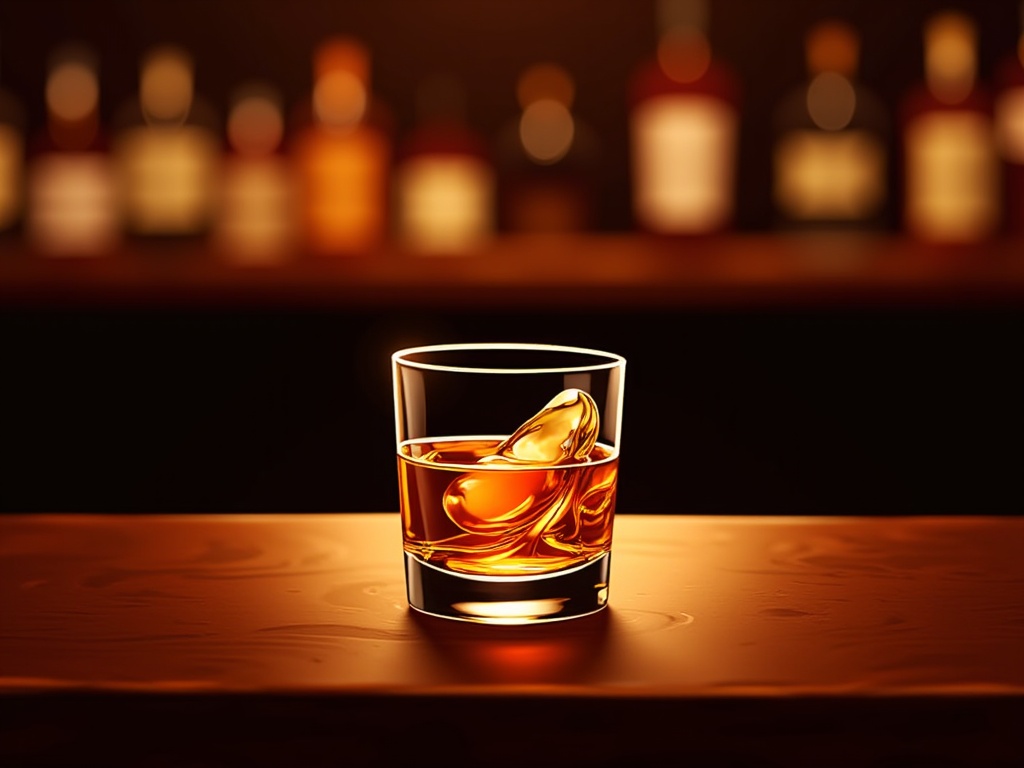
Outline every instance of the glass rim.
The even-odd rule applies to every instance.
[[[507,342],[475,342],[425,345],[396,350],[391,357],[393,364],[420,370],[475,373],[506,374],[563,373],[603,370],[624,367],[626,359],[618,354],[592,348],[554,344]],[[475,352],[486,351],[531,351],[535,352],[586,355],[603,359],[603,361],[578,365],[556,365],[533,367],[480,367],[424,362],[407,359],[412,355],[458,351]]]

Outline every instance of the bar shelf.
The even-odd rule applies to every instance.
[[[359,256],[313,257],[297,251],[279,264],[258,267],[234,265],[201,243],[134,243],[102,258],[84,259],[41,258],[19,243],[0,245],[0,307],[44,308],[195,307],[362,309],[372,308],[473,309],[724,309],[856,306],[864,305],[980,307],[1024,305],[1024,241],[1011,236],[976,245],[936,246],[892,234],[870,235],[749,233],[705,238],[664,238],[631,232],[560,235],[501,235],[478,252],[459,256],[429,256],[412,253],[393,243]]]

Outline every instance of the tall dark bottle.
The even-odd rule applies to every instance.
[[[499,226],[506,231],[539,233],[578,232],[596,228],[597,218],[600,147],[596,134],[575,110],[576,80],[566,67],[554,61],[539,61],[521,70],[516,82],[516,92],[519,111],[498,136],[496,155],[499,177]]]
[[[805,50],[807,81],[784,97],[775,114],[772,193],[779,226],[785,229],[880,229],[888,225],[889,181],[889,123],[884,105],[872,91],[857,80],[861,39],[855,27],[842,20],[829,18],[814,24],[807,33]]]
[[[903,174],[903,226],[910,236],[927,242],[957,244],[980,242],[992,237],[1001,226],[1002,192],[999,161],[995,144],[991,93],[977,78],[977,31],[973,19],[963,12],[945,11],[929,17],[924,30],[925,63],[925,82],[910,93],[903,105],[902,122]]]
[[[663,0],[656,5],[658,34],[656,55],[639,66],[630,79],[628,98],[629,135],[633,218],[638,229],[667,235],[701,235],[729,230],[734,225],[740,114],[739,82],[731,67],[713,54],[708,35],[708,8],[705,0]]]
[[[100,78],[96,51],[84,44],[71,43],[54,50],[51,55],[45,84],[46,122],[44,131],[35,138],[28,157],[25,236],[34,252],[46,256],[79,257],[103,256],[112,252],[120,241],[122,232],[114,170],[100,116]]]
[[[396,237],[403,246],[418,254],[459,256],[476,252],[491,239],[496,228],[496,177],[491,149],[468,121],[464,89],[460,82],[448,76],[438,74],[425,79],[418,89],[416,124],[400,143],[397,151],[393,200]]]
[[[214,222],[222,149],[219,124],[214,108],[195,91],[195,61],[187,50],[177,45],[157,45],[146,51],[140,62],[138,98],[120,109],[113,123],[112,151],[118,176],[123,222],[129,235],[144,239],[199,239],[208,234]]]
[[[392,157],[392,141],[389,110],[374,96],[371,77],[372,56],[369,48],[362,40],[347,36],[336,36],[323,40],[313,53],[313,87],[303,116],[293,133],[288,152],[296,174],[300,236],[307,252],[314,257],[347,257],[365,255],[376,251],[388,236],[389,186]]]

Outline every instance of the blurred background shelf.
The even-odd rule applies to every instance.
[[[1007,238],[966,246],[934,246],[896,235],[740,234],[710,238],[672,239],[642,234],[606,234],[504,235],[471,256],[425,256],[392,245],[364,255],[326,258],[294,254],[284,263],[261,266],[235,266],[207,248],[190,244],[150,243],[127,247],[107,256],[89,259],[58,259],[35,256],[20,245],[7,245],[0,253],[0,307],[208,307],[270,309],[546,309],[724,309],[863,306],[1024,307],[1024,240]]]
[[[218,147],[228,150],[225,123],[239,87],[254,79],[276,87],[287,148],[302,132],[314,83],[314,51],[331,35],[353,35],[371,51],[370,92],[387,108],[396,149],[421,126],[420,89],[432,76],[453,77],[464,93],[466,119],[497,157],[520,117],[519,80],[536,63],[557,63],[575,82],[574,117],[591,138],[593,218],[585,230],[554,236],[519,233],[502,224],[488,246],[461,257],[419,256],[389,241],[360,257],[317,258],[298,249],[282,264],[254,269],[230,264],[206,242],[126,239],[107,257],[81,261],[42,258],[11,230],[0,239],[0,433],[13,452],[0,475],[0,512],[384,511],[397,509],[389,355],[402,345],[461,341],[532,341],[600,347],[624,354],[630,363],[619,509],[623,512],[763,514],[1024,514],[1024,229],[1024,210],[1007,205],[1000,236],[965,246],[937,246],[911,238],[905,226],[902,118],[925,73],[925,23],[937,11],[960,8],[977,23],[977,81],[992,92],[1021,38],[1020,1],[728,0],[710,2],[710,50],[735,69],[740,87],[733,218],[726,234],[672,240],[641,234],[632,203],[631,95],[634,74],[659,46],[659,1],[530,3],[521,0],[342,3],[319,0],[220,0],[204,3],[155,0],[0,1],[0,84],[24,106],[28,160],[37,161],[48,130],[47,76],[55,50],[75,41],[91,46],[98,60],[98,122],[114,136],[124,110],[140,104],[141,64],[155,46],[174,43],[192,56],[195,95],[216,114]],[[846,18],[858,35],[860,83],[874,91],[886,118],[885,202],[871,235],[796,234],[780,218],[775,190],[780,108],[808,83],[807,33],[830,16]],[[498,176],[498,201],[509,188],[511,163]]]

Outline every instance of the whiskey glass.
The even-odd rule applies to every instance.
[[[436,616],[488,624],[522,624],[563,620],[597,612],[608,604],[612,534],[616,499],[626,360],[618,354],[580,347],[524,343],[468,343],[425,346],[399,350],[392,355],[398,474],[408,603],[415,610]]]

